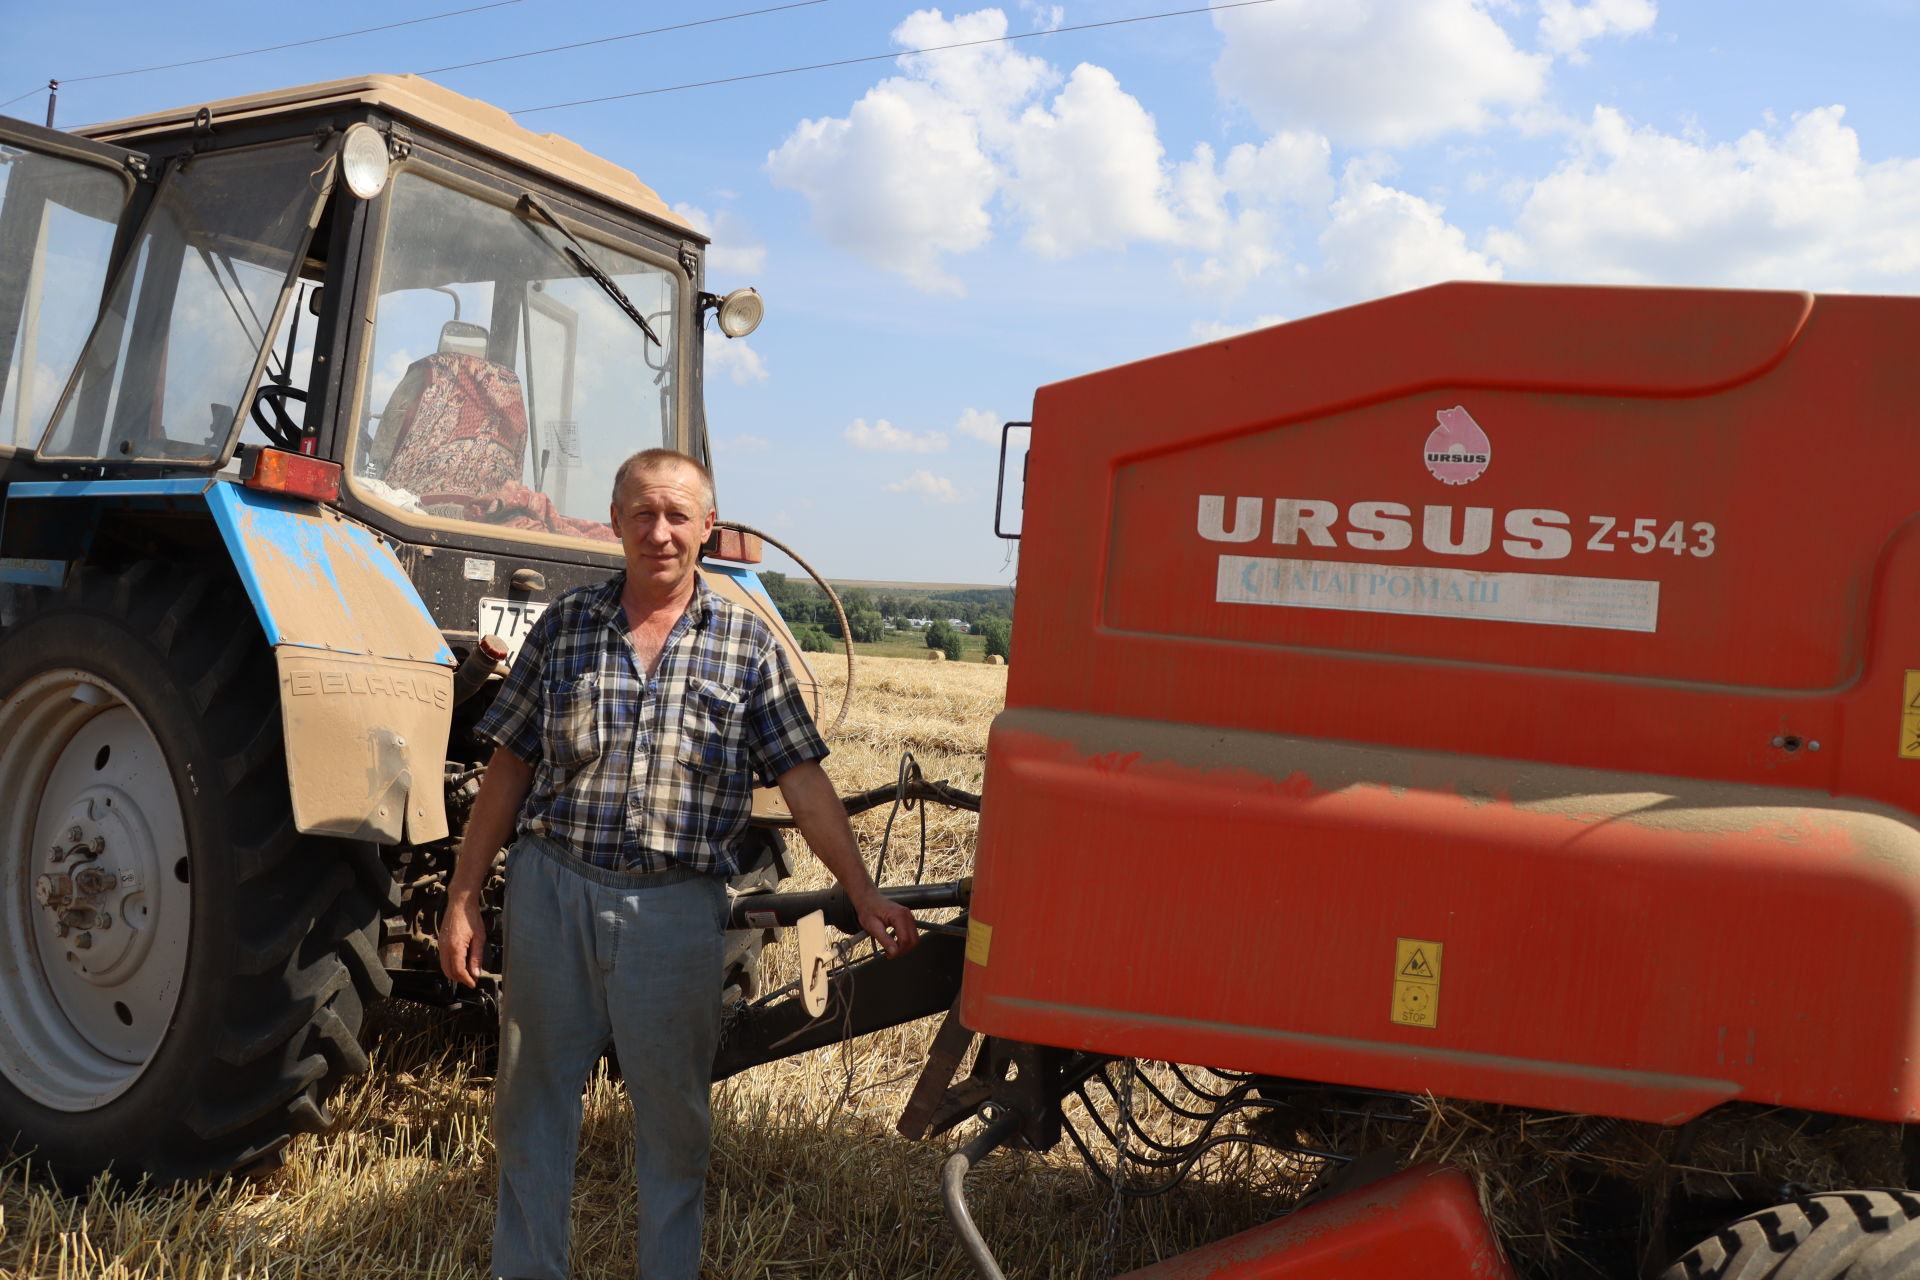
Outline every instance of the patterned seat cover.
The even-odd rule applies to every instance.
[[[523,475],[527,439],[526,407],[516,372],[478,356],[440,352],[418,359],[407,369],[388,406],[375,447],[376,462],[384,463],[384,483],[417,494],[429,508],[493,496]]]

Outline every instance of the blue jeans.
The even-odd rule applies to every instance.
[[[573,860],[548,840],[530,836],[518,840],[509,857],[504,921],[505,977],[494,1125],[500,1180],[491,1274],[513,1280],[567,1280],[571,1195],[582,1115],[582,1089],[588,1073],[609,1044],[613,1044],[634,1110],[638,1196],[638,1274],[641,1280],[697,1280],[710,1138],[709,1087],[718,1036],[727,894],[724,879],[684,869],[644,876],[603,871]]]

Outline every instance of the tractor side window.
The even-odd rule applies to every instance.
[[[0,144],[0,351],[7,354],[0,375],[0,449],[37,443],[98,315],[117,226],[132,188],[123,175],[102,167]]]
[[[580,267],[551,226],[412,170],[396,175],[390,192],[352,475],[359,492],[404,511],[547,534],[608,541],[609,482],[620,461],[636,450],[676,441],[680,276],[670,268],[582,236],[596,262],[650,322],[656,345]]]
[[[224,451],[238,419],[246,412],[255,375],[279,316],[281,302],[304,250],[331,164],[307,142],[200,155],[168,176],[84,354],[79,377],[48,433],[43,455],[114,460],[213,461]]]

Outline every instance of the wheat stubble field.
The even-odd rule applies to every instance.
[[[251,1182],[154,1192],[97,1185],[81,1196],[62,1196],[17,1163],[0,1167],[0,1276],[22,1280],[220,1280],[313,1277],[389,1280],[484,1276],[493,1205],[489,1046],[411,1011],[386,1015],[374,1041],[372,1074],[349,1083],[335,1099],[336,1131],[296,1142],[283,1169]],[[934,1029],[932,1020],[758,1068],[717,1086],[704,1279],[955,1280],[973,1275],[948,1226],[937,1193],[939,1164],[975,1127],[916,1145],[892,1131]],[[857,667],[858,694],[827,767],[844,792],[891,783],[902,751],[912,751],[927,777],[979,791],[988,723],[1004,697],[1006,669],[980,665],[866,658]],[[1110,1196],[1065,1143],[1046,1155],[996,1153],[970,1181],[975,1218],[1011,1280],[1100,1278]],[[1126,1207],[1112,1250],[1112,1271],[1127,1271],[1269,1218],[1299,1185],[1300,1175],[1233,1149],[1167,1196]],[[630,1127],[619,1084],[596,1077],[588,1091],[575,1214],[574,1274],[584,1280],[633,1275]],[[974,817],[929,809],[927,880],[955,879],[971,869]],[[911,877],[920,846],[917,815],[896,821],[887,879]],[[887,814],[883,807],[856,821],[870,862]],[[824,887],[827,876],[801,851],[791,888]],[[772,982],[790,977],[791,947],[769,952]],[[832,710],[844,681],[832,662],[820,662]]]

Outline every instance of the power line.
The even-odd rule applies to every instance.
[[[410,26],[518,4],[522,0],[494,0],[488,3],[417,18],[319,37],[300,40],[239,52],[129,70],[66,78],[61,83],[68,84],[169,70],[279,51]]]
[[[796,0],[796,2],[705,19],[691,21],[624,34],[605,37],[542,49],[528,51],[430,69],[416,74],[432,75],[626,40],[821,4],[827,0]]]
[[[37,85],[25,92],[0,104],[0,109],[10,106],[34,94],[43,90],[45,86]]]
[[[1003,43],[1080,31],[1268,4],[1274,0],[1232,0],[1232,2],[1158,13],[952,43],[918,49],[900,50],[877,54],[622,93],[516,110],[510,113],[516,116],[585,105],[593,105],[613,101],[848,66],[928,53]]]

